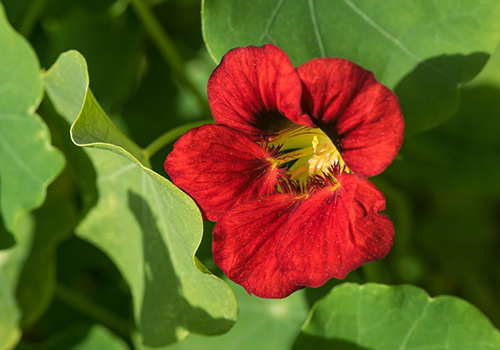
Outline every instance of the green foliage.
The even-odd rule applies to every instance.
[[[406,134],[412,134],[436,127],[451,117],[456,110],[459,102],[457,89],[463,83],[477,75],[500,40],[500,22],[497,15],[500,10],[500,2],[493,0],[478,3],[472,0],[458,2],[453,0],[403,2],[398,0],[384,1],[383,6],[376,2],[356,1],[304,0],[288,2],[282,0],[242,2],[214,0],[204,0],[203,11],[203,27],[207,47],[215,60],[219,61],[225,52],[234,47],[270,43],[276,44],[288,54],[296,66],[316,57],[339,57],[346,58],[374,72],[376,78],[395,91],[401,102],[406,122]]]
[[[175,342],[186,336],[188,332],[204,334],[219,334],[229,330],[236,318],[236,309],[234,295],[224,282],[209,274],[201,273],[195,265],[194,254],[201,240],[202,230],[201,215],[192,200],[164,178],[139,163],[134,154],[142,156],[142,151],[115,127],[94,99],[88,87],[87,67],[85,61],[78,53],[73,51],[62,55],[45,76],[48,93],[56,108],[68,119],[76,119],[72,127],[71,134],[76,145],[89,148],[87,152],[96,170],[99,199],[96,205],[77,228],[77,234],[104,250],[115,263],[130,286],[134,301],[134,313],[145,345],[160,346]],[[66,94],[82,97],[68,104]]]
[[[0,5],[0,63],[0,145],[1,149],[0,156],[0,210],[4,227],[0,227],[0,248],[7,246],[13,242],[10,234],[15,234],[18,219],[22,214],[39,206],[43,203],[47,186],[63,168],[64,160],[60,152],[52,147],[50,143],[50,135],[46,125],[35,112],[40,102],[43,93],[38,61],[34,52],[25,39],[14,31],[7,22],[1,3]]]
[[[447,349],[496,349],[500,347],[500,332],[472,305],[456,297],[443,296],[432,299],[421,289],[407,285],[390,287],[376,284],[359,285],[346,283],[333,289],[330,294],[316,304],[309,318],[295,344],[294,349],[332,348],[339,349]]]

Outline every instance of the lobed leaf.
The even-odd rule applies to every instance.
[[[250,2],[223,0],[204,0],[202,9],[203,31],[206,44],[214,59],[218,62],[226,51],[238,46],[259,45],[270,42],[276,44],[288,54],[295,65],[299,65],[312,58],[329,56],[346,58],[374,72],[377,79],[395,91],[400,100],[406,121],[408,135],[436,127],[452,116],[459,104],[458,89],[460,85],[477,75],[500,40],[500,22],[497,15],[500,10],[500,2],[493,0],[479,2],[472,0],[457,1],[444,0],[405,1],[391,0],[383,3],[355,0],[332,1],[328,0],[303,0],[295,1],[273,0],[259,0]]]
[[[16,33],[7,21],[2,5],[0,4],[0,75],[0,214],[5,230],[0,226],[0,248],[5,247],[14,242],[10,235],[15,235],[18,218],[23,214],[41,205],[45,198],[46,188],[64,167],[64,159],[61,153],[51,145],[50,133],[46,125],[35,112],[40,102],[43,92],[42,83],[39,73],[39,64],[34,51],[23,37]]]
[[[361,285],[346,283],[335,288],[324,298],[315,304],[308,321],[304,326],[294,345],[294,349],[328,348],[343,349],[438,349],[475,350],[500,348],[500,333],[482,313],[472,305],[465,301],[455,297],[445,296],[430,298],[427,293],[419,288],[407,285],[397,286],[389,286],[374,284]]]
[[[97,103],[88,89],[87,66],[82,56],[74,51],[62,54],[44,78],[48,93],[57,110],[68,119],[75,119],[71,132],[74,143],[85,148],[96,170],[99,197],[96,205],[77,228],[77,235],[99,247],[113,260],[130,286],[134,302],[134,312],[144,345],[157,347],[173,343],[185,337],[188,333],[219,334],[229,330],[236,318],[236,301],[233,293],[223,281],[210,274],[195,261],[194,254],[200,243],[202,234],[202,220],[198,209],[191,199],[167,180],[143,165],[149,160],[144,157],[141,149],[133,143],[114,126]],[[142,158],[142,165],[137,158]]]

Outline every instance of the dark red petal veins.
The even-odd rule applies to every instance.
[[[277,256],[280,266],[281,272],[293,282],[313,287],[319,287],[332,277],[343,279],[349,272],[366,263],[383,258],[388,254],[393,242],[394,229],[391,221],[386,215],[377,213],[385,208],[385,200],[383,194],[372,184],[368,180],[359,178],[354,175],[345,173],[337,178],[340,185],[332,191],[333,187],[328,187],[312,195],[295,211],[281,231],[277,251]]]
[[[280,273],[275,253],[280,230],[300,202],[293,195],[285,194],[276,194],[264,198],[245,203],[231,210],[216,224],[213,234],[213,253],[215,262],[231,280],[241,285],[251,294],[264,298],[283,298],[303,287],[290,281]]]
[[[263,148],[241,133],[221,125],[205,125],[198,128],[193,129],[179,139],[174,145],[174,149],[166,159],[165,168],[174,183],[193,197],[206,213],[208,219],[215,221],[229,209],[238,204],[254,198],[270,194],[275,191],[275,186],[278,181],[279,171],[273,164],[269,156]]]
[[[294,67],[285,53],[274,45],[268,44],[262,47],[256,47],[252,46],[233,49],[224,56],[220,64],[211,75],[208,82],[208,96],[210,107],[216,122],[246,133],[254,135],[264,135],[276,132],[292,122],[307,126],[313,126],[312,122],[309,117],[302,112],[301,105],[302,86]]]
[[[340,151],[344,161],[352,172],[363,177],[370,177],[381,173],[394,159],[402,144],[404,131],[404,122],[397,97],[391,91],[380,83],[376,81],[372,73],[347,60],[335,58],[322,58],[310,60],[296,69],[304,85],[304,107],[311,115],[321,129],[329,136]]]

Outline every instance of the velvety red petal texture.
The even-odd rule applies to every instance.
[[[307,126],[313,126],[311,119],[302,111],[301,106],[302,85],[293,65],[286,54],[274,45],[268,44],[262,47],[256,47],[252,46],[233,49],[227,53],[209,78],[207,90],[210,107],[216,122],[258,137],[272,134],[292,122]]]
[[[216,221],[229,209],[240,203],[275,192],[275,185],[278,181],[279,171],[271,162],[270,157],[262,147],[241,133],[221,125],[204,125],[190,131],[181,137],[174,145],[174,149],[166,159],[165,168],[174,183],[195,199],[205,212],[208,219]]]
[[[341,153],[344,161],[352,172],[363,177],[369,177],[379,174],[393,161],[403,142],[404,122],[397,98],[390,90],[375,80],[372,73],[347,60],[335,58],[319,58],[307,62],[296,69],[304,85],[304,107],[311,115],[319,127],[330,137]]]
[[[383,194],[372,184],[368,180],[359,178],[354,175],[345,173],[337,178],[340,185],[334,190],[330,187],[325,188],[314,194],[305,201],[301,205],[293,214],[282,229],[277,249],[277,256],[281,272],[289,279],[299,284],[315,287],[321,286],[332,277],[343,279],[347,273],[368,262],[380,259],[387,255],[392,245],[394,232],[391,220],[383,214],[377,212],[385,208],[385,200]]]
[[[243,204],[229,211],[216,225],[213,232],[213,253],[215,262],[231,280],[241,285],[250,293],[263,298],[283,298],[303,287],[290,281],[280,273],[277,259],[275,254],[280,230],[295,209],[300,203],[292,194],[277,194]]]

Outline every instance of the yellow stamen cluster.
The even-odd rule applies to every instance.
[[[276,165],[281,167],[285,167],[291,180],[304,185],[309,178],[322,175],[329,175],[330,169],[334,168],[348,170],[338,150],[328,136],[320,128],[311,128],[295,125],[274,136],[268,138],[268,143],[274,147],[279,148],[280,152],[275,159]]]

